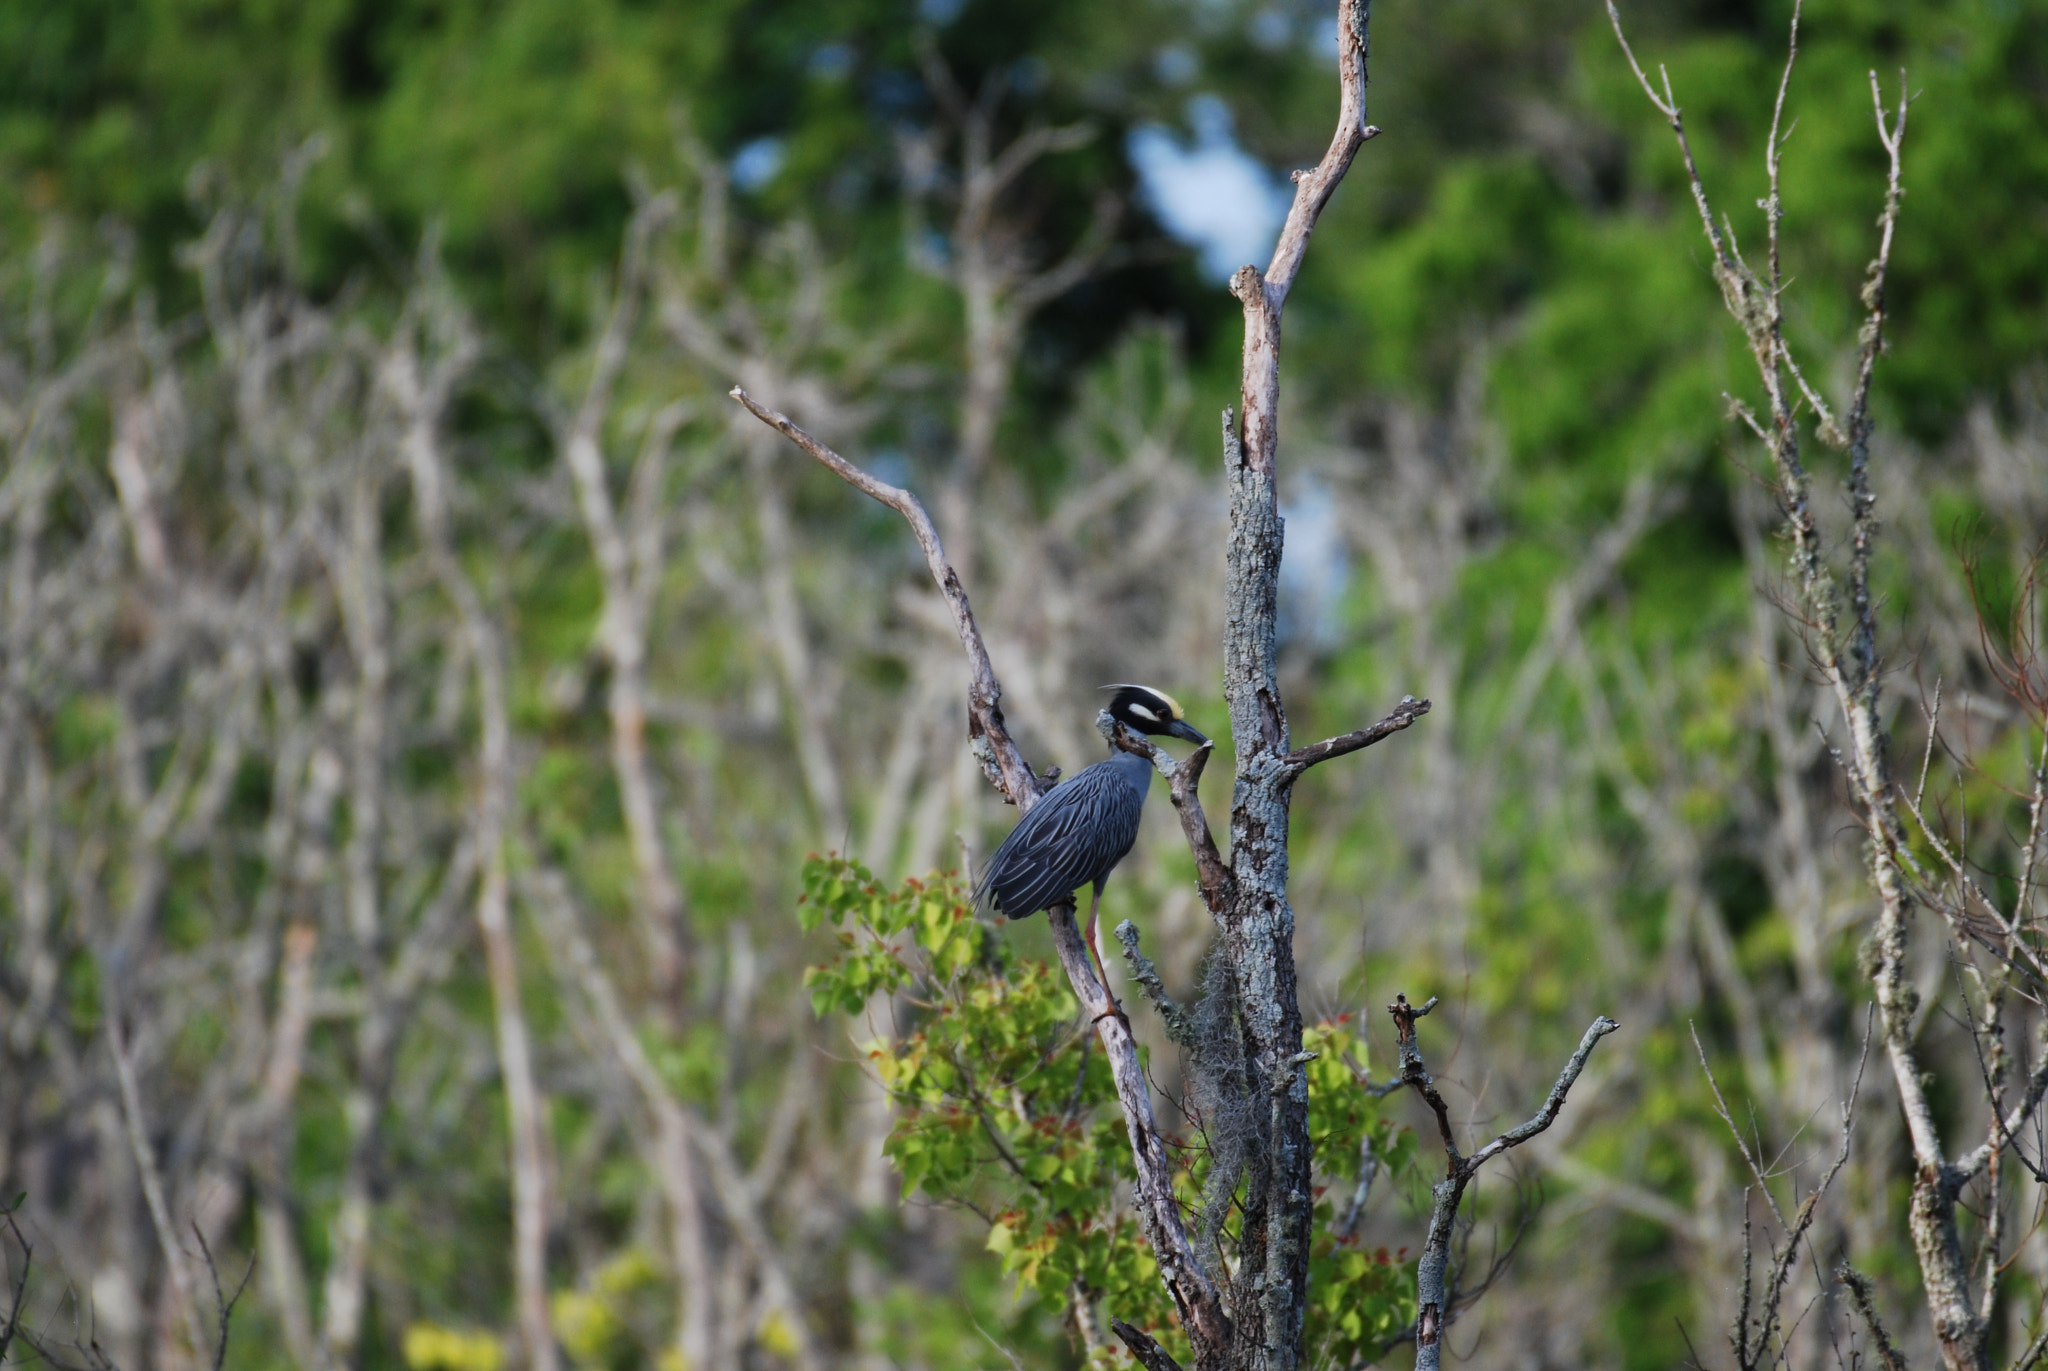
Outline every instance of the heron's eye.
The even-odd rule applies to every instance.
[[[1159,717],[1156,712],[1144,705],[1133,703],[1128,708],[1131,713],[1149,722],[1158,722]]]

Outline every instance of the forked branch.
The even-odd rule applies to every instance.
[[[1363,144],[1381,131],[1367,122],[1366,94],[1368,82],[1370,0],[1346,0],[1339,12],[1340,111],[1330,145],[1316,167],[1294,171],[1295,195],[1262,283],[1267,302],[1276,316],[1303,261],[1313,228]]]
[[[201,1251],[212,1285],[215,1309],[215,1342],[210,1371],[222,1371],[226,1358],[233,1310],[246,1290],[255,1270],[256,1259],[252,1256],[233,1294],[228,1294],[223,1287],[217,1263],[199,1225],[195,1222],[191,1227]]]
[[[1417,1040],[1415,1023],[1438,1005],[1434,996],[1420,1006],[1411,1006],[1403,994],[1388,1009],[1396,1026],[1400,1081],[1414,1089],[1433,1111],[1446,1157],[1446,1176],[1432,1187],[1433,1202],[1428,1234],[1418,1268],[1418,1316],[1415,1330],[1417,1371],[1435,1371],[1441,1364],[1442,1336],[1455,1312],[1449,1272],[1452,1241],[1463,1194],[1485,1163],[1540,1135],[1553,1124],[1598,1041],[1621,1026],[1602,1014],[1592,1022],[1537,1113],[1524,1123],[1501,1134],[1467,1157],[1459,1151],[1447,1105],[1426,1068]]]
[[[1245,265],[1231,278],[1230,289],[1243,305],[1245,322],[1241,411],[1242,458],[1252,471],[1270,476],[1276,468],[1278,445],[1279,348],[1282,310],[1317,222],[1363,144],[1381,131],[1367,122],[1370,0],[1341,0],[1338,17],[1340,110],[1330,145],[1316,167],[1295,171],[1296,192],[1266,271]]]

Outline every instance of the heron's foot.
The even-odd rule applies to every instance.
[[[1112,994],[1109,998],[1110,1007],[1098,1014],[1091,1020],[1091,1024],[1098,1023],[1107,1018],[1114,1017],[1129,1030],[1130,1023],[1120,1004]]]

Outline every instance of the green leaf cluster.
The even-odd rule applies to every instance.
[[[818,1013],[861,1014],[906,1025],[866,1045],[866,1062],[896,1110],[886,1149],[908,1192],[975,1212],[989,1224],[986,1245],[1020,1294],[1034,1294],[1060,1307],[1093,1300],[1186,1353],[1151,1250],[1125,1198],[1135,1175],[1111,1071],[1061,973],[1045,961],[1017,957],[997,931],[977,920],[967,890],[951,875],[884,886],[859,862],[831,855],[807,862],[798,916],[806,931],[835,928],[838,952],[805,975]],[[1312,1135],[1320,1179],[1307,1336],[1321,1361],[1346,1366],[1376,1360],[1414,1317],[1414,1261],[1335,1230],[1360,1181],[1371,1175],[1395,1193],[1414,1189],[1416,1141],[1364,1084],[1364,1043],[1344,1021],[1325,1021],[1305,1032]],[[1177,1193],[1192,1216],[1210,1169],[1199,1118],[1184,1137],[1170,1140]],[[1225,1267],[1237,1233],[1228,1222],[1218,1244]]]

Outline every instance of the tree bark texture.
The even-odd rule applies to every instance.
[[[1295,920],[1287,895],[1289,810],[1296,771],[1287,765],[1291,739],[1277,677],[1277,594],[1284,539],[1278,496],[1281,321],[1284,305],[1317,221],[1361,146],[1377,132],[1366,121],[1369,0],[1341,0],[1338,13],[1340,113],[1331,144],[1317,167],[1295,173],[1296,194],[1268,269],[1240,268],[1230,285],[1245,310],[1239,422],[1225,412],[1224,448],[1230,503],[1227,557],[1224,685],[1237,761],[1231,820],[1232,901],[1219,926],[1259,1088],[1269,1102],[1261,1165],[1247,1178],[1239,1265],[1232,1303],[1235,1331],[1231,1365],[1291,1371],[1301,1363],[1313,1195],[1294,940]]]

